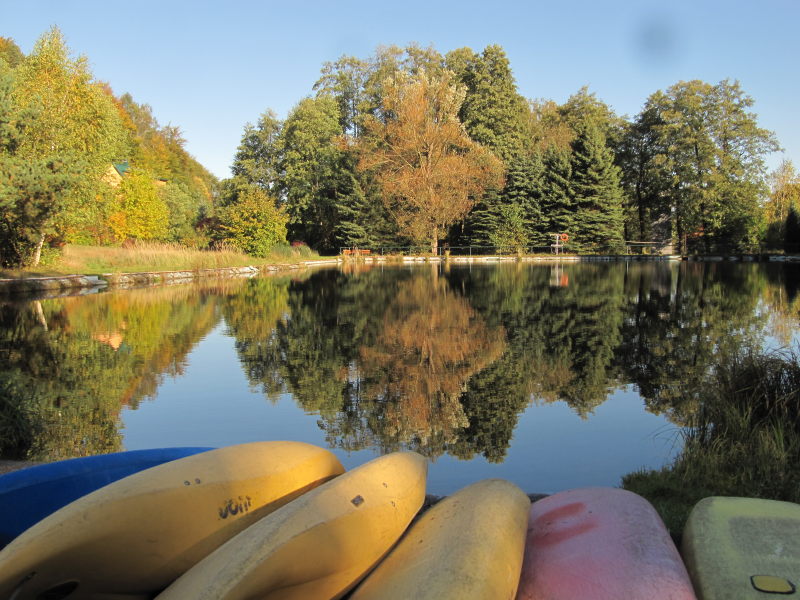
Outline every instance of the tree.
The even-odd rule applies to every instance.
[[[401,232],[417,242],[429,240],[432,253],[437,251],[439,238],[446,227],[464,217],[487,186],[502,186],[502,164],[489,151],[470,139],[457,118],[464,96],[464,89],[454,85],[451,75],[432,76],[423,70],[416,76],[401,75],[395,80],[385,82],[382,109],[385,119],[370,118],[366,125],[368,150],[363,153],[359,165],[360,170],[374,171],[384,195],[383,200],[400,227]]]
[[[322,75],[314,85],[318,96],[327,95],[334,97],[338,105],[341,130],[343,134],[347,134],[357,137],[361,134],[360,120],[365,100],[365,87],[369,72],[369,66],[367,62],[351,56],[342,56],[335,62],[325,62],[321,71]]]
[[[576,248],[609,251],[619,251],[623,243],[623,211],[619,169],[614,163],[613,153],[606,145],[605,137],[598,126],[589,120],[581,129],[573,143],[572,166],[572,188],[576,210],[570,228],[571,242]]]
[[[20,151],[26,130],[35,126],[39,113],[33,108],[18,110],[12,101],[13,75],[6,65],[0,62],[0,266],[15,267],[38,263],[42,234],[48,232],[54,216],[61,211],[68,191],[74,185],[75,173],[65,161],[50,157],[31,159],[24,156]]]
[[[0,36],[0,60],[4,59],[11,68],[17,67],[24,59],[24,55],[13,39]]]
[[[798,216],[798,209],[793,206],[788,212],[785,225],[784,250],[787,254],[800,252],[800,216]]]
[[[527,109],[526,101],[519,94],[504,50],[499,45],[490,45],[485,48],[479,57],[468,48],[460,49],[447,54],[446,65],[454,71],[457,80],[466,87],[465,99],[458,115],[467,132],[473,140],[488,148],[507,164],[513,158],[521,155],[527,142],[524,131],[524,121]]]
[[[676,83],[665,92],[658,91],[647,100],[646,109],[655,111],[654,127],[660,148],[660,157],[669,173],[670,183],[668,192],[673,220],[673,232],[683,252],[697,248],[709,253],[713,247],[737,248],[742,249],[752,245],[757,234],[759,202],[766,191],[764,179],[764,155],[779,148],[772,132],[758,127],[756,115],[748,111],[754,101],[742,91],[738,83],[725,80],[714,86],[698,80]]]
[[[219,238],[233,245],[243,252],[259,257],[266,257],[278,243],[285,242],[287,218],[283,210],[277,207],[274,199],[270,197],[259,187],[252,186],[239,196],[236,201],[219,210]]]
[[[280,135],[280,197],[289,220],[289,231],[292,238],[305,240],[315,248],[331,249],[335,246],[336,212],[335,205],[342,185],[343,149],[337,142],[340,133],[339,114],[335,100],[327,95],[314,98],[306,98],[297,105],[286,120]]]
[[[197,198],[187,184],[179,182],[167,182],[157,190],[160,197],[168,209],[169,220],[167,240],[191,246],[200,246],[203,242],[202,238],[196,228],[197,223],[204,218],[210,209],[210,203],[203,203],[198,206]]]
[[[789,210],[793,207],[800,208],[800,176],[790,160],[783,160],[777,169],[770,175],[771,191],[770,196],[765,206],[766,217],[769,222],[784,221],[788,215]]]
[[[169,209],[159,194],[150,176],[144,172],[133,170],[124,177],[118,190],[117,197],[117,211],[111,216],[110,223],[117,240],[121,242],[127,239],[150,240],[162,240],[167,238],[169,223]]]
[[[47,160],[66,163],[69,169],[79,171],[81,176],[73,180],[63,202],[40,224],[38,246],[32,262],[37,263],[38,252],[48,235],[66,236],[69,232],[95,220],[96,210],[96,192],[102,184],[101,176],[111,163],[124,157],[130,151],[130,138],[115,104],[104,86],[94,83],[85,58],[70,59],[62,36],[58,28],[53,28],[38,40],[32,52],[16,69],[16,80],[12,96],[17,109],[36,106],[37,116],[26,129],[17,151],[19,156],[32,161]]]
[[[658,135],[658,128],[662,124],[657,110],[647,105],[634,120],[625,126],[619,148],[618,163],[621,167],[622,183],[628,210],[626,221],[626,239],[636,239],[644,241],[657,241],[654,237],[669,240],[671,231],[663,232],[663,223],[668,223],[671,215],[668,193],[671,183],[669,173],[665,167],[666,155]]]
[[[268,110],[260,116],[258,123],[254,126],[247,123],[231,169],[234,177],[239,177],[248,184],[257,185],[269,193],[275,187],[280,175],[278,141],[281,131],[282,124],[273,110]]]

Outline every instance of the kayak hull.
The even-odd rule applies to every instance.
[[[701,500],[692,510],[684,529],[682,544],[683,555],[698,596],[702,600],[735,600],[762,599],[772,597],[795,597],[800,594],[800,505],[782,501],[728,497],[711,497]]]
[[[460,490],[432,507],[413,525],[397,546],[355,591],[349,600],[514,600],[522,564],[530,500],[515,484],[503,480],[491,479],[478,482]]]
[[[424,501],[427,460],[414,452],[399,452],[377,458],[321,486],[255,523],[196,565],[158,596],[157,600],[241,600],[249,599],[278,600],[334,599],[343,596],[385,555],[405,530]]]
[[[71,502],[106,485],[133,474],[158,465],[213,449],[208,447],[178,447],[140,450],[77,458],[34,466],[0,476],[0,549],[34,524]]]
[[[646,500],[631,492],[612,488],[584,488],[559,493],[534,503],[530,510],[525,557],[517,599],[522,600],[572,600],[586,598],[596,600],[694,600],[695,596],[683,562],[658,514]]]
[[[0,598],[10,597],[15,589],[15,600],[59,596],[49,590],[74,588],[69,600],[77,600],[127,594],[153,594],[163,589],[190,567],[241,530],[305,492],[342,473],[344,469],[332,453],[314,446],[297,442],[257,442],[213,450],[160,465],[114,482],[71,503],[33,526],[0,551]]]

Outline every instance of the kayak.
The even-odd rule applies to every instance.
[[[531,505],[524,562],[517,596],[517,600],[572,600],[581,599],[604,600],[693,600],[695,596],[688,575],[678,552],[657,512],[645,499],[631,492],[613,488],[584,488],[558,493],[538,501]]]
[[[411,452],[397,452],[372,460],[321,486],[262,519],[229,541],[192,568],[158,596],[156,600],[231,600],[235,599],[284,600],[317,600],[341,598],[384,556],[400,537],[423,504],[426,484],[427,462],[421,455]]]
[[[682,544],[682,554],[700,600],[726,599],[731,600],[761,599],[800,596],[800,505],[783,501],[728,497],[710,497],[700,501],[693,509],[684,528]]]
[[[37,523],[0,551],[0,598],[12,597],[16,600],[68,597],[73,600],[124,595],[151,595],[163,589],[194,564],[249,525],[313,488],[342,473],[344,469],[334,455],[326,450],[300,442],[258,442],[212,450],[163,464],[121,479],[76,500]]]
[[[129,451],[71,459],[34,466],[0,476],[0,549],[24,531],[45,517],[73,501],[108,484],[140,471],[168,462],[213,449],[206,447],[179,447]]]
[[[530,502],[526,494],[513,484],[503,480],[491,479],[478,482],[460,490],[432,507],[413,525],[397,546],[353,593],[349,600],[514,600],[520,576]]]

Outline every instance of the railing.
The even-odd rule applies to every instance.
[[[436,252],[432,252],[429,245],[421,246],[381,246],[368,248],[350,247],[340,247],[340,255],[354,257],[375,255],[384,256],[398,255],[409,256],[445,256],[449,255],[460,256],[508,256],[554,254],[621,254],[619,251],[613,253],[610,246],[602,245],[581,245],[568,242],[557,244],[518,247],[510,246],[482,246],[476,245],[460,246],[438,245]],[[630,241],[624,243],[624,254],[633,255],[660,254],[665,247],[663,243]]]

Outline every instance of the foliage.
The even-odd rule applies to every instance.
[[[14,68],[18,66],[24,59],[24,55],[13,39],[0,36],[0,60],[5,60],[9,67]]]
[[[528,109],[525,100],[518,93],[508,60],[502,48],[496,44],[485,48],[480,56],[475,54],[467,47],[453,51],[446,56],[446,64],[454,73],[457,81],[466,87],[465,98],[459,112],[459,117],[469,135],[473,140],[486,147],[506,163],[522,154],[528,142],[524,134],[525,117]]]
[[[260,188],[252,187],[242,193],[236,201],[221,209],[218,214],[220,235],[222,240],[253,256],[260,257],[268,256],[275,246],[286,239],[286,231],[287,217],[282,209],[277,207],[274,200]]]
[[[800,217],[798,208],[793,206],[788,212],[785,224],[784,245],[784,251],[787,253],[796,253],[800,252]]]
[[[41,158],[32,158],[25,155],[21,148],[27,130],[36,126],[40,113],[33,109],[17,110],[12,101],[13,79],[12,73],[0,62],[0,266],[15,267],[37,262],[34,258],[41,245],[43,235],[52,231],[53,218],[62,211],[66,196],[75,183],[74,163],[68,164],[52,156]]]
[[[242,180],[249,185],[256,185],[268,192],[276,193],[275,187],[280,175],[278,140],[282,128],[282,124],[273,111],[269,110],[261,115],[258,122],[255,126],[249,123],[245,127],[241,142],[237,150],[231,170],[234,177]]]
[[[620,252],[623,245],[623,211],[619,169],[614,163],[614,155],[607,145],[600,128],[589,120],[579,131],[573,143],[572,168],[572,182],[573,200],[576,210],[569,230],[571,247],[593,251],[610,252]]]
[[[130,239],[147,240],[163,240],[167,237],[169,222],[169,209],[159,194],[150,176],[135,170],[125,176],[118,190],[117,197],[117,210],[110,218],[110,224],[116,238],[120,242]]]
[[[184,244],[188,246],[199,247],[205,246],[205,239],[196,227],[210,209],[210,204],[203,201],[198,205],[197,197],[186,184],[178,182],[164,182],[157,189],[159,196],[168,209],[168,221],[167,240]]]
[[[17,107],[23,110],[31,105],[36,107],[37,117],[26,129],[18,150],[19,156],[30,160],[47,160],[63,162],[72,170],[80,174],[71,184],[59,209],[53,212],[38,232],[42,237],[53,232],[60,236],[69,236],[70,232],[96,220],[96,203],[97,191],[103,184],[100,179],[110,163],[125,156],[130,151],[130,141],[120,115],[112,98],[104,87],[94,83],[85,58],[71,59],[60,31],[54,27],[38,40],[32,52],[16,69],[16,79],[12,96]]]
[[[673,221],[673,233],[683,252],[691,250],[709,252],[714,248],[744,250],[753,246],[759,233],[760,223],[760,203],[765,193],[763,155],[779,149],[773,133],[758,127],[755,114],[748,111],[754,101],[742,91],[739,83],[725,80],[716,85],[695,81],[677,83],[664,92],[659,91],[648,99],[644,111],[652,111],[651,125],[655,134],[658,151],[653,159],[664,166],[651,174],[665,178],[664,183],[656,183],[655,187],[666,190]]]
[[[489,185],[500,185],[502,180],[502,165],[491,153],[468,138],[459,123],[457,115],[464,97],[463,90],[453,85],[452,77],[445,74],[437,79],[422,70],[416,77],[398,76],[396,80],[385,82],[382,110],[387,117],[384,121],[374,117],[366,122],[368,151],[362,154],[358,169],[375,172],[384,194],[384,202],[403,232],[415,241],[430,240],[432,253],[436,251],[443,229],[463,217],[474,204],[474,199]]]

